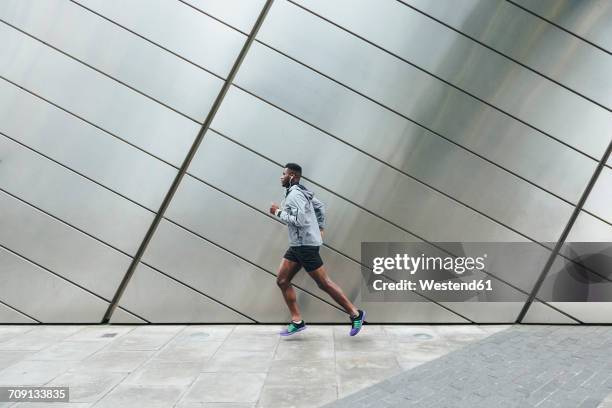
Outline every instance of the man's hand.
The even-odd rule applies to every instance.
[[[272,202],[269,210],[270,214],[275,215],[276,211],[280,208],[279,207],[276,203]]]
[[[324,234],[324,230],[320,228],[321,239],[322,237],[323,239]]]

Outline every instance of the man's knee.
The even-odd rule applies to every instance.
[[[320,279],[316,279],[315,281],[318,287],[323,290],[326,291],[330,290],[332,286],[332,281],[328,278],[324,278]]]
[[[290,280],[286,277],[284,277],[278,276],[276,282],[278,287],[284,290],[285,289],[287,289],[290,285],[291,284]]]

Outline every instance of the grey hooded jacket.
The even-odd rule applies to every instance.
[[[320,230],[325,228],[325,206],[321,201],[314,197],[314,193],[300,184],[295,184],[286,190],[285,199],[281,205],[281,211],[276,213],[283,223],[288,224],[289,246],[318,246],[322,245],[322,240]]]

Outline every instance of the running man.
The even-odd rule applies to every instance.
[[[281,208],[276,204],[272,202],[269,212],[288,226],[289,242],[289,248],[284,255],[277,274],[277,284],[280,288],[291,314],[292,320],[287,329],[280,333],[283,336],[289,336],[305,329],[306,325],[301,316],[296,299],[296,293],[290,281],[303,266],[319,287],[326,292],[349,314],[351,322],[350,336],[354,336],[361,330],[365,317],[365,312],[356,308],[345,295],[340,287],[328,277],[318,250],[322,244],[322,237],[325,224],[325,211],[324,204],[313,195],[315,194],[299,183],[301,176],[301,167],[294,163],[288,163],[284,168],[281,179],[281,185],[286,188],[285,199]]]

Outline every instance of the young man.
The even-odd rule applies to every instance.
[[[302,266],[315,281],[319,287],[329,294],[349,315],[351,320],[350,336],[354,336],[359,332],[364,322],[365,312],[356,308],[345,295],[339,286],[328,277],[319,253],[325,222],[325,212],[324,205],[321,201],[314,197],[314,193],[299,184],[302,170],[300,166],[294,163],[288,163],[284,168],[281,179],[281,185],[286,188],[285,199],[282,208],[273,202],[269,211],[288,226],[289,240],[289,248],[282,259],[277,276],[277,284],[281,290],[291,314],[292,321],[286,330],[280,333],[283,336],[289,336],[305,329],[305,324],[301,316],[296,300],[296,293],[290,282]]]

